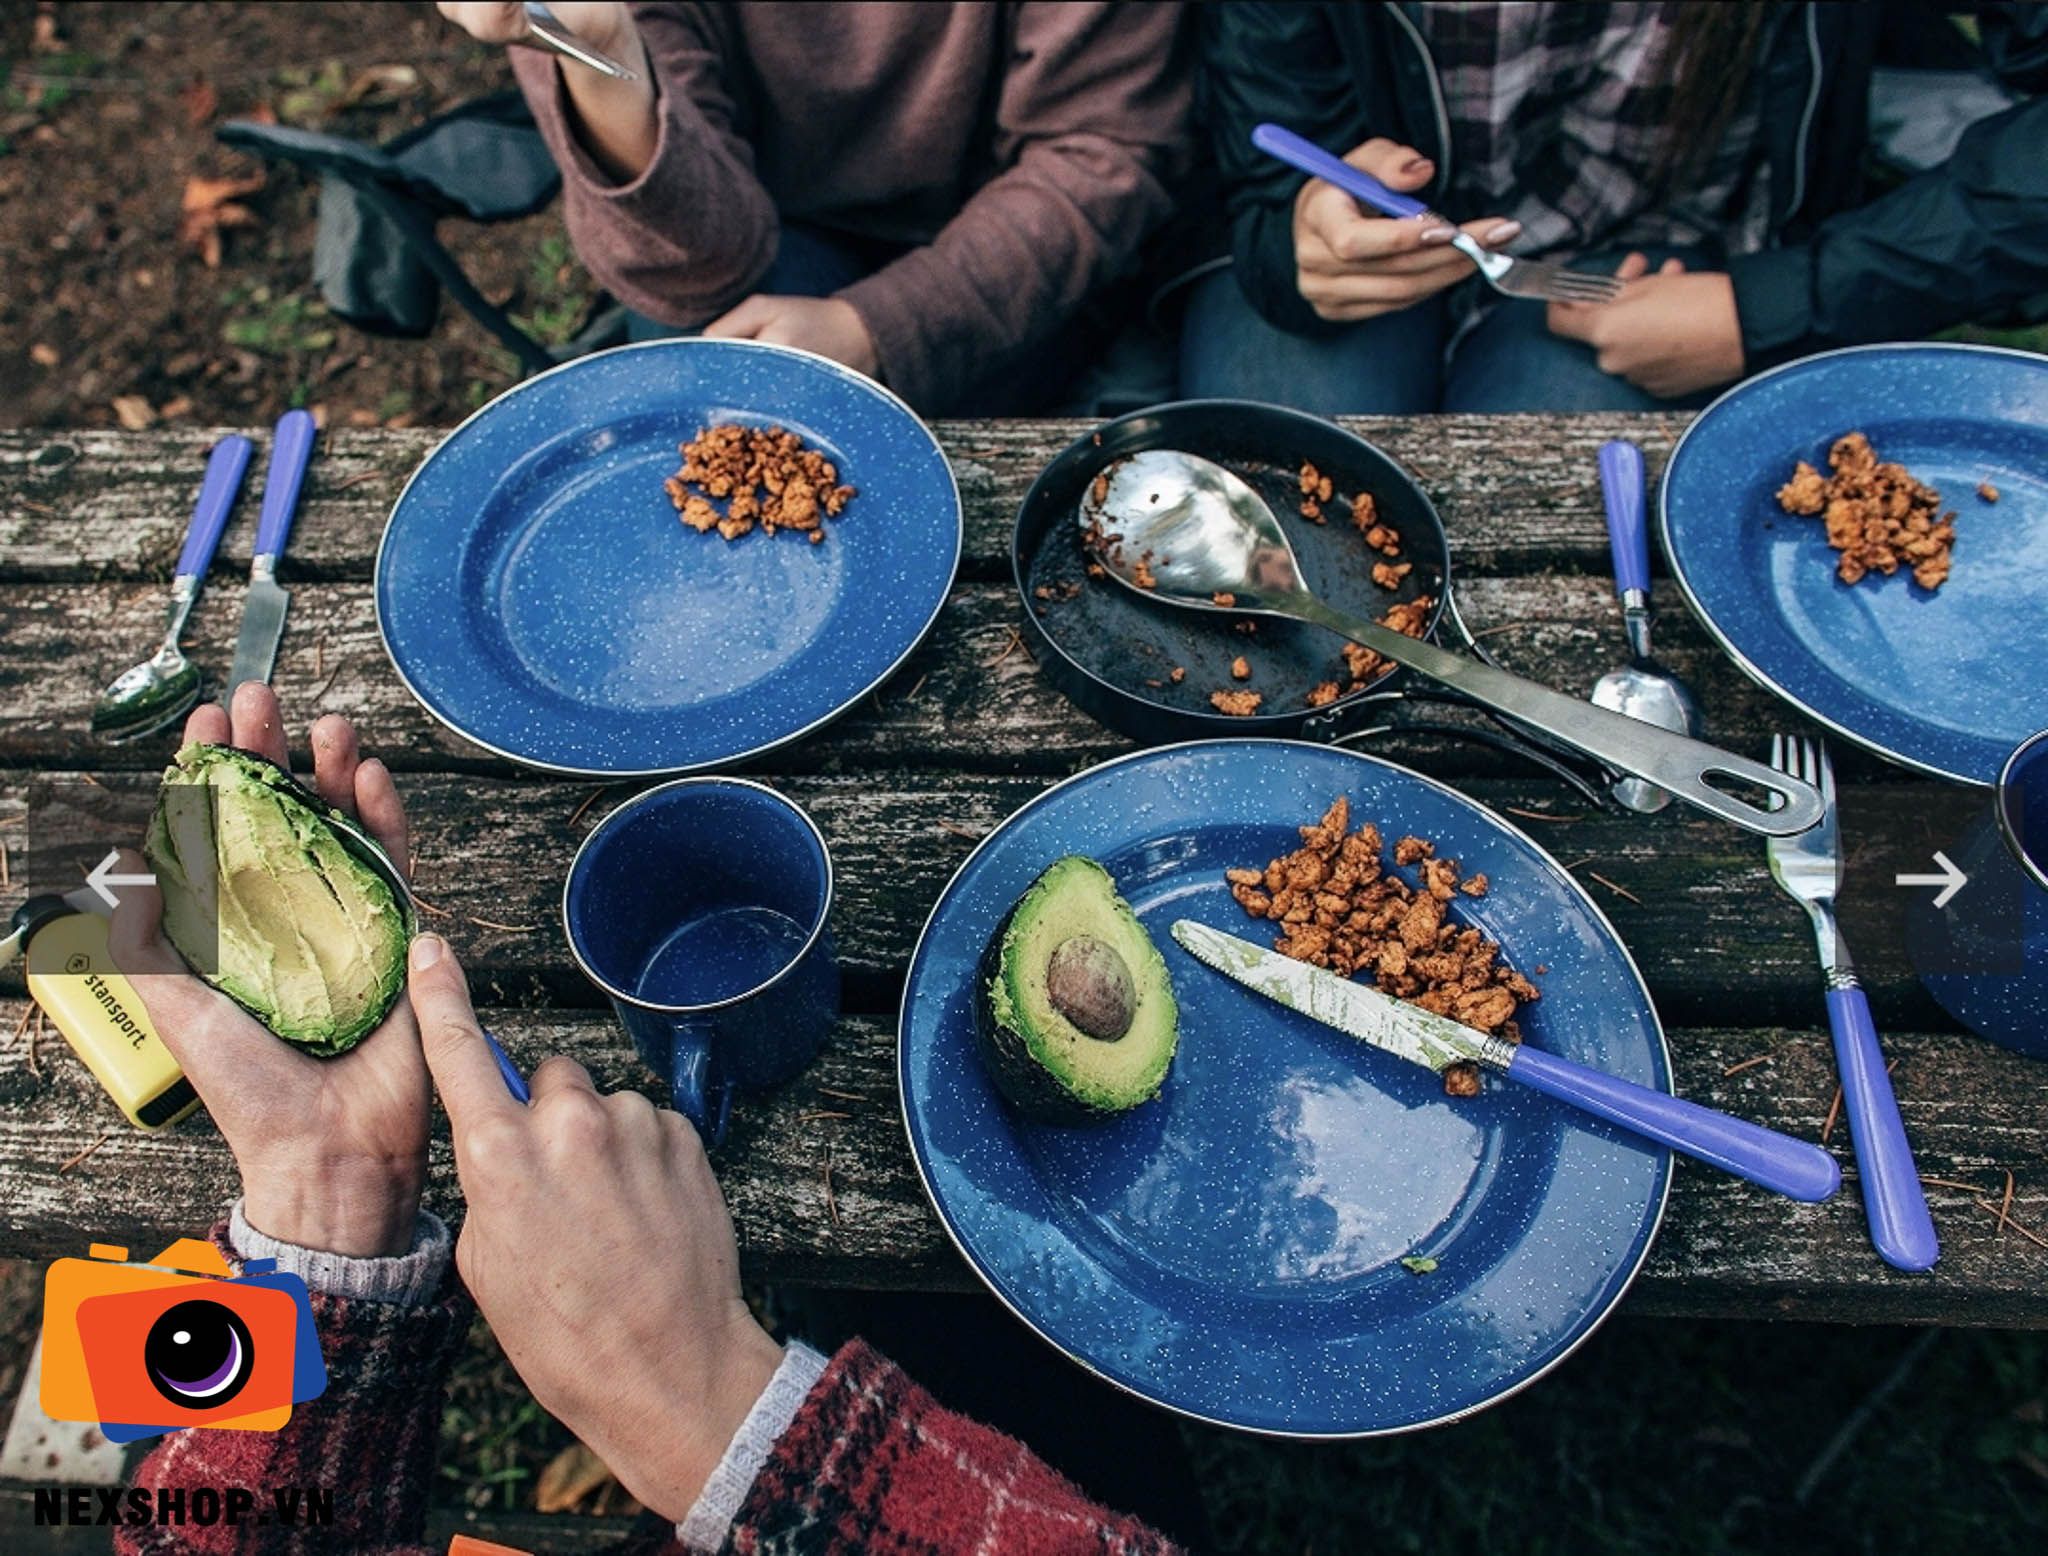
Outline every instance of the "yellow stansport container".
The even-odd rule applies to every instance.
[[[43,896],[29,900],[14,914],[14,925],[25,949],[28,991],[133,1124],[146,1129],[160,1129],[183,1119],[199,1106],[198,1095],[154,1029],[134,988],[115,969],[108,945],[108,921],[95,913],[79,911],[59,896]]]

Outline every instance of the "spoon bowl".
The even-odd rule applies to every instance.
[[[1820,820],[1824,807],[1817,789],[1763,764],[1569,696],[1328,605],[1303,583],[1296,557],[1276,514],[1243,480],[1215,463],[1180,450],[1147,450],[1115,460],[1098,473],[1082,498],[1077,515],[1085,543],[1111,577],[1137,592],[1182,608],[1271,614],[1327,628],[1527,726],[1743,828],[1767,836],[1802,832]],[[1733,791],[1735,783],[1776,797],[1776,804],[1759,805]]]

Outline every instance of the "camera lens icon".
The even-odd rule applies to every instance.
[[[255,1346],[248,1326],[238,1314],[219,1302],[194,1298],[166,1308],[152,1324],[144,1343],[144,1366],[149,1382],[164,1399],[188,1409],[209,1409],[232,1400],[250,1379],[255,1365]]]

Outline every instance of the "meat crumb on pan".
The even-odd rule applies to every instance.
[[[1233,608],[1237,602],[1234,593],[1220,591],[1212,594],[1212,603],[1221,608]]]
[[[1428,839],[1403,836],[1392,850],[1396,866],[1417,870],[1416,884],[1387,869],[1380,830],[1369,822],[1350,832],[1348,799],[1340,795],[1316,824],[1300,827],[1301,847],[1271,860],[1261,869],[1245,867],[1225,871],[1233,897],[1250,916],[1278,924],[1277,951],[1348,977],[1369,971],[1380,990],[1485,1032],[1521,1042],[1517,1011],[1540,996],[1533,983],[1501,962],[1499,945],[1447,916],[1454,896],[1484,897],[1488,883],[1481,872],[1462,879],[1458,861],[1438,855]],[[1478,1089],[1477,1070],[1459,1064],[1443,1073],[1446,1093],[1472,1096]]]
[[[1170,671],[1169,678],[1172,684],[1179,684],[1185,680],[1186,670],[1184,666],[1176,665]]]
[[[684,464],[663,486],[684,525],[703,534],[714,530],[729,543],[758,528],[769,534],[784,530],[804,534],[812,545],[824,540],[824,518],[837,518],[858,491],[840,480],[837,468],[823,453],[807,447],[798,435],[783,428],[723,424],[699,429],[696,437],[680,446]],[[726,501],[726,510],[721,514],[710,499]]]
[[[1249,690],[1219,690],[1211,692],[1209,699],[1211,705],[1223,714],[1238,717],[1247,717],[1255,714],[1263,700],[1262,694]]]
[[[1305,696],[1306,703],[1312,707],[1323,707],[1336,700],[1342,691],[1339,685],[1336,681],[1324,681],[1312,688]]]
[[[1252,671],[1249,661],[1245,656],[1240,655],[1234,659],[1230,668],[1233,678],[1241,681],[1250,679]]]
[[[1955,513],[1940,511],[1941,495],[1897,463],[1881,461],[1863,432],[1853,430],[1835,441],[1828,454],[1829,477],[1802,460],[1776,497],[1787,513],[1823,519],[1828,545],[1840,554],[1836,570],[1842,582],[1853,585],[1872,571],[1888,576],[1905,564],[1917,585],[1933,592],[1947,579],[1951,567]]]
[[[1383,561],[1372,564],[1371,575],[1373,580],[1379,587],[1390,590],[1397,589],[1402,581],[1412,570],[1413,564],[1408,562],[1396,563]]]

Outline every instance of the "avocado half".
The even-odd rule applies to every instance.
[[[272,762],[248,752],[196,742],[181,749],[164,775],[144,850],[164,898],[164,933],[201,976],[256,1016],[278,1037],[322,1058],[342,1055],[378,1026],[403,990],[411,911],[389,879],[362,856],[375,847],[356,834],[350,821]]]
[[[1178,1011],[1164,959],[1100,863],[1077,854],[1056,860],[1027,889],[998,926],[982,956],[976,978],[977,1029],[984,1058],[999,1091],[1021,1112],[1043,1122],[1073,1124],[1104,1120],[1157,1097],[1176,1049]]]

